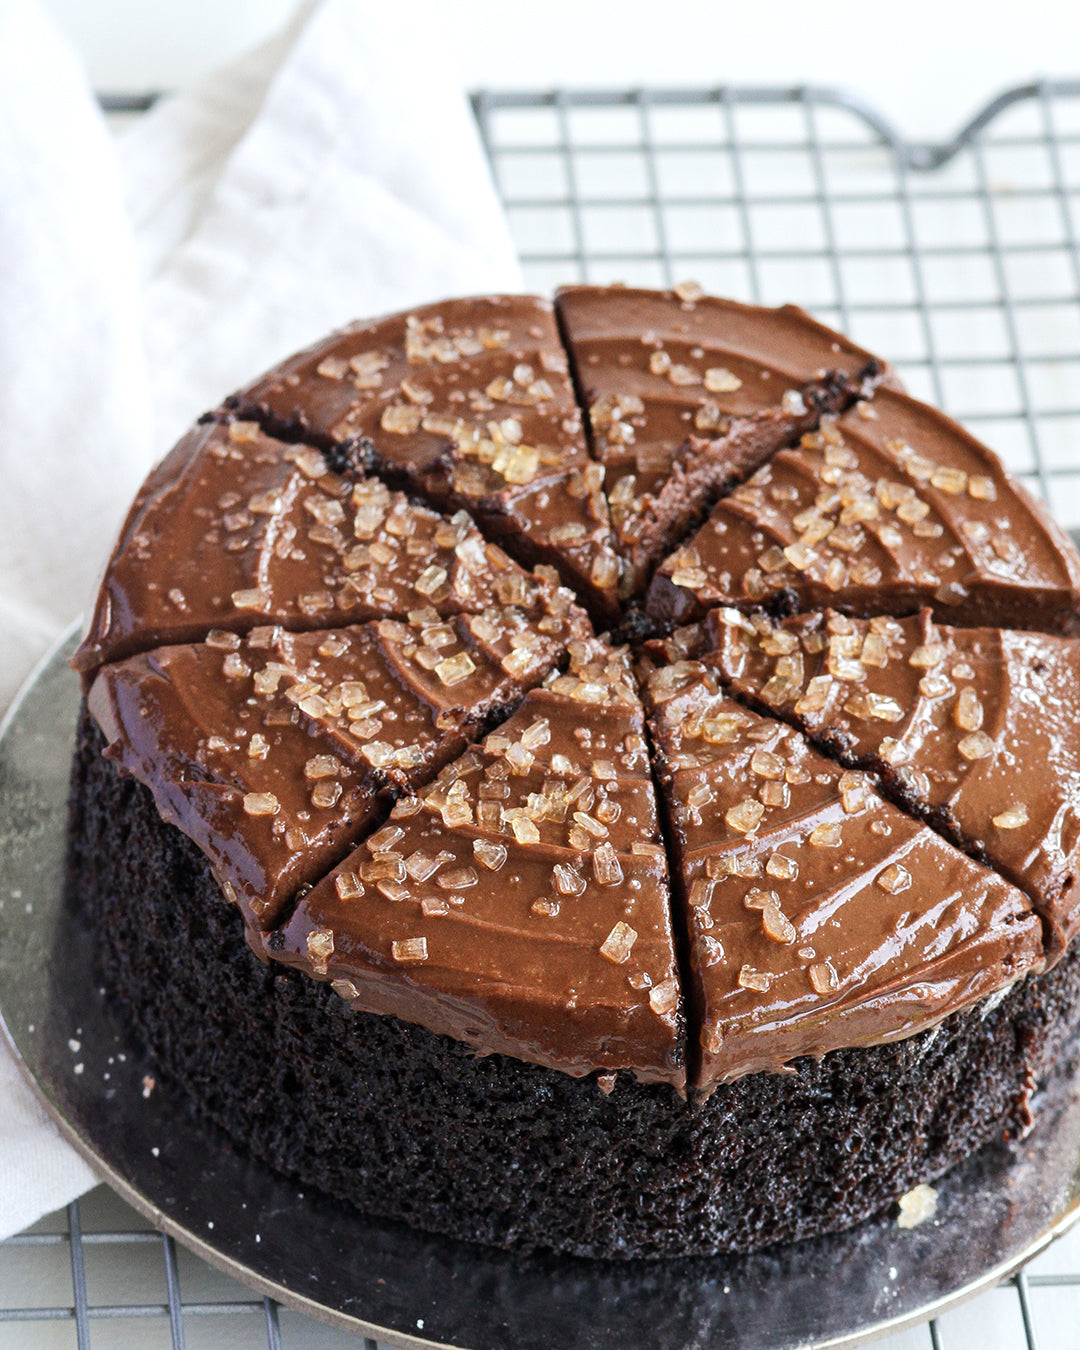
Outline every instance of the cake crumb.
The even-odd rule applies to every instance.
[[[897,1220],[898,1228],[910,1229],[920,1225],[936,1214],[938,1194],[937,1190],[928,1184],[923,1183],[916,1186],[899,1199],[900,1213]]]

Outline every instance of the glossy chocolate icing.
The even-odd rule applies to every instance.
[[[928,611],[905,619],[854,620],[829,610],[792,618],[775,628],[767,621],[722,610],[709,615],[703,660],[714,663],[733,690],[792,720],[846,761],[876,770],[894,797],[982,858],[1027,892],[1048,926],[1050,952],[1056,957],[1080,928],[1080,724],[1077,719],[1077,690],[1080,686],[1080,641],[1028,632],[986,628],[963,629],[936,624]]]
[[[281,933],[268,939],[271,954],[333,983],[342,996],[365,1011],[397,1014],[478,1047],[553,1066],[573,1075],[631,1068],[640,1079],[685,1087],[682,1014],[671,925],[666,856],[659,830],[641,709],[624,653],[594,642],[572,644],[570,669],[527,695],[517,712],[484,741],[444,768],[433,785],[397,803],[386,825],[300,901]]]
[[[633,596],[647,580],[653,567],[724,489],[746,477],[771,454],[817,424],[821,414],[842,409],[860,395],[870,394],[886,373],[883,363],[796,307],[759,308],[704,295],[692,285],[665,292],[624,287],[575,286],[558,291],[556,302],[577,382],[589,415],[593,451],[606,470],[606,485],[616,537],[627,564],[621,593]]]
[[[387,617],[406,619],[411,612],[430,607],[441,617],[515,603],[532,618],[567,613],[573,598],[551,573],[528,574],[493,543],[486,542],[465,512],[447,518],[368,476],[334,474],[321,451],[265,436],[254,422],[207,423],[190,431],[151,474],[138,495],[111,556],[86,635],[72,662],[81,672],[155,646],[201,640],[212,627],[240,633],[271,623],[300,631]]]
[[[724,696],[716,671],[700,663],[681,661],[652,670],[645,688],[691,942],[692,991],[699,1034],[694,1084],[706,1093],[722,1082],[808,1054],[906,1036],[1042,967],[1041,924],[1021,892],[880,797],[867,775],[847,770],[816,753],[799,733],[772,718],[762,718]]]
[[[348,328],[288,360],[230,400],[232,405],[289,434],[312,439],[316,444],[354,445],[396,485],[411,487],[439,507],[465,507],[525,563],[550,562],[598,615],[610,621],[616,616],[618,568],[602,486],[603,470],[590,459],[551,304],[534,296],[498,296],[450,301]]]
[[[610,1082],[618,1069],[689,1092],[803,1055],[906,1036],[1038,969],[1037,913],[1053,960],[1080,925],[1076,886],[1080,752],[1070,718],[1080,677],[1080,643],[1016,628],[1075,629],[1080,558],[989,452],[938,413],[895,392],[881,364],[795,309],[760,310],[698,295],[583,287],[560,293],[561,317],[592,423],[592,461],[550,304],[523,296],[462,300],[349,328],[279,366],[190,433],[145,483],[114,552],[77,666],[117,764],[151,787],[161,813],[204,849],[259,954],[331,980],[356,1007],[397,1015],[474,1045]],[[574,594],[607,622],[618,619],[618,570],[603,484],[614,500],[628,596],[705,503],[772,455],[655,577],[648,610],[664,626],[710,609],[709,616],[641,653],[656,761],[650,765],[637,681],[625,652],[596,640]],[[778,626],[754,605],[817,607],[825,599],[877,618],[812,613]],[[934,628],[931,616],[896,618],[925,601],[960,624],[991,620],[1001,628]]]
[[[1068,633],[1080,632],[1080,569],[1073,545],[993,454],[945,415],[896,391],[883,389],[872,399],[805,435],[799,448],[782,451],[716,506],[706,524],[658,568],[649,592],[647,610],[658,622],[686,623],[714,605],[766,604],[778,598],[803,610],[827,605],[854,613],[905,615],[929,605],[940,620],[959,624],[990,623]]]
[[[390,806],[385,796],[426,781],[485,727],[487,720],[551,671],[572,629],[545,636],[529,628],[521,613],[511,610],[409,625],[391,621],[293,635],[276,628],[259,628],[243,637],[217,630],[204,643],[163,648],[103,666],[90,690],[89,705],[119,765],[151,788],[163,816],[187,833],[210,858],[227,896],[240,904],[249,925],[272,926],[301,887],[316,882]]]

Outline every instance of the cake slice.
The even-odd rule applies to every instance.
[[[625,655],[594,641],[572,644],[570,670],[529,693],[513,717],[445,769],[426,790],[398,801],[387,823],[300,900],[282,930],[267,940],[270,955],[326,980],[356,1008],[399,1016],[484,1049],[552,1066],[572,1075],[630,1069],[643,1081],[685,1086],[682,1010],[670,921],[667,864],[657,818],[642,713]],[[601,1090],[611,1091],[614,1076],[600,1078]]]
[[[442,617],[516,603],[532,619],[569,612],[572,594],[559,588],[557,575],[527,573],[494,544],[486,543],[464,511],[448,519],[373,478],[333,472],[323,452],[265,436],[253,421],[202,424],[187,435],[152,473],[133,506],[108,563],[87,633],[72,662],[84,674],[109,661],[160,646],[202,640],[212,628],[241,633],[272,622],[300,631],[391,616],[404,619],[414,610],[432,608]]]
[[[1080,928],[1080,726],[1075,694],[1080,680],[1080,641],[1030,632],[989,628],[960,629],[936,624],[928,610],[899,621],[881,617],[858,621],[830,610],[794,617],[775,627],[760,614],[748,619],[734,610],[716,610],[708,617],[705,661],[715,666],[736,692],[789,719],[845,764],[875,770],[893,798],[998,870],[1030,896],[1047,925],[1052,953],[1057,956]]]
[[[692,1023],[700,1028],[693,1082],[703,1093],[747,1073],[781,1070],[792,1058],[904,1038],[1004,988],[1042,966],[1042,926],[1023,893],[879,796],[867,775],[846,769],[814,752],[803,736],[778,720],[757,716],[724,695],[715,671],[699,663],[683,661],[653,669],[646,684],[648,715],[669,822],[674,876],[689,933]]]
[[[893,390],[881,389],[874,398],[804,435],[798,448],[783,450],[716,506],[706,524],[658,569],[648,593],[647,610],[658,623],[687,623],[715,605],[775,605],[803,610],[828,605],[851,613],[903,616],[928,605],[940,620],[963,625],[987,623],[1073,634],[1080,632],[1080,558],[1071,542],[990,451],[939,411]]]
[[[120,767],[151,788],[162,816],[185,832],[210,858],[226,896],[239,904],[250,926],[271,925],[299,888],[317,881],[388,809],[387,797],[426,781],[530,687],[540,682],[563,653],[571,629],[549,636],[527,630],[517,610],[410,625],[389,621],[295,635],[263,627],[244,636],[215,630],[204,643],[166,647],[102,667],[88,694],[89,707]]]
[[[616,539],[626,564],[622,594],[635,595],[647,583],[653,567],[707,511],[720,493],[747,476],[776,450],[816,426],[820,417],[870,393],[886,374],[884,364],[794,306],[767,310],[705,295],[692,283],[667,292],[621,287],[573,286],[557,292],[556,303],[577,386],[589,414],[593,452],[606,471],[605,481]]]
[[[327,447],[350,447],[354,457],[375,467],[394,485],[419,491],[436,507],[468,508],[487,533],[527,566],[547,562],[607,621],[616,617],[618,568],[602,486],[603,471],[589,456],[550,302],[535,297],[513,296],[450,301],[345,329],[284,363],[229,401],[241,414],[257,417],[268,429]]]

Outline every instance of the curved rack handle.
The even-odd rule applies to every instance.
[[[937,143],[908,142],[902,138],[891,123],[857,93],[844,90],[816,90],[811,87],[804,89],[804,96],[846,108],[858,116],[877,133],[883,142],[889,144],[908,169],[924,172],[942,167],[979,136],[982,131],[1011,106],[1027,100],[1080,96],[1080,80],[1042,80],[1007,89],[994,96],[975,113],[950,139]]]
[[[644,104],[658,106],[718,104],[816,104],[844,109],[854,114],[891,148],[903,165],[913,171],[927,172],[944,166],[1010,106],[1028,100],[1080,96],[1080,80],[1041,80],[1003,90],[987,102],[951,138],[937,143],[908,141],[872,103],[856,91],[840,87],[807,85],[793,86],[719,86],[708,88],[566,89],[535,91],[505,91],[483,90],[472,95],[473,106],[482,126],[486,112],[496,108],[561,107],[609,107]]]

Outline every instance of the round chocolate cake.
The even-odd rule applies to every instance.
[[[903,389],[886,364],[791,306],[772,311],[709,297],[689,283],[670,292],[576,286],[548,301],[518,296],[454,300],[345,329],[284,363],[204,417],[149,476],[123,526],[75,664],[87,693],[73,774],[68,902],[91,925],[101,976],[151,1053],[204,1114],[260,1159],[367,1211],[470,1240],[609,1258],[745,1251],[854,1224],[991,1140],[1031,1129],[1038,1086],[1071,1066],[1080,1003],[1080,891],[1080,556],[989,449]]]

